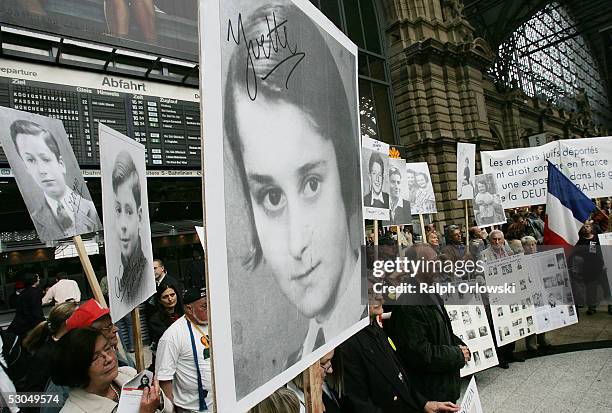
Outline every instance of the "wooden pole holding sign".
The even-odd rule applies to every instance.
[[[108,304],[107,304],[92,266],[84,244],[80,235],[77,235],[72,238],[76,249],[87,279],[95,299],[103,308],[108,308]],[[118,348],[122,355],[127,358],[127,356],[121,340],[118,337]],[[141,343],[140,335],[134,337],[139,339],[137,341]]]
[[[143,371],[145,367],[143,346],[141,338],[142,334],[141,329],[139,308],[138,306],[131,311],[131,312],[134,341],[136,368],[138,372]]]
[[[468,204],[468,200],[464,200],[465,221],[466,239],[465,245],[469,250],[469,219]]]
[[[378,220],[374,220],[374,245],[378,245],[379,240],[378,237]]]
[[[424,221],[423,214],[419,214],[420,223],[422,234],[422,242],[426,244],[428,243],[427,240],[427,235],[425,229],[425,225]]]
[[[318,360],[301,374],[303,374],[303,388],[306,407],[306,413],[322,413],[324,410],[322,399],[322,390],[321,367]]]
[[[108,307],[96,276],[90,261],[84,244],[80,235],[73,236],[73,241],[78,254],[87,279],[89,284],[91,288],[95,299],[102,307],[106,308]]]

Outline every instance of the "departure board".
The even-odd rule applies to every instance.
[[[199,93],[196,89],[100,74],[0,59],[0,105],[58,119],[63,123],[77,159],[81,167],[99,169],[98,121],[142,143],[146,147],[147,168],[168,170],[177,169],[185,170],[200,169],[201,157]],[[8,165],[5,155],[0,149],[0,165]]]

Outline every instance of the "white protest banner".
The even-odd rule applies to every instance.
[[[361,302],[367,293],[361,280],[361,245],[365,236],[363,229],[357,63],[358,48],[308,0],[241,0],[199,1],[200,57],[200,83],[203,93],[202,110],[206,150],[204,156],[205,222],[215,396],[217,413],[246,412],[368,324],[367,306]],[[381,167],[372,174],[380,183],[385,176]],[[388,202],[381,218],[388,217]],[[388,146],[380,154],[388,157]]]
[[[565,140],[558,141],[560,146],[561,162],[561,171],[579,188],[590,198],[598,198],[612,195],[612,137],[601,137],[597,138],[592,138]]]
[[[612,196],[612,137],[598,137],[555,141],[536,147],[481,152],[482,172],[495,174],[505,208],[544,204],[546,203],[547,182],[547,158],[556,166],[589,197],[594,198]]]
[[[550,158],[551,162],[558,167],[559,161],[559,153],[558,142],[552,142],[535,148],[522,148],[494,151],[487,151],[481,152],[481,160],[484,175],[490,173],[494,175],[498,185],[498,190],[505,208],[511,208],[523,206],[542,204],[546,204],[547,168],[546,160]]]
[[[538,334],[574,324],[578,322],[568,270],[563,248],[560,248],[523,256],[526,273],[533,283],[529,283],[532,289],[532,302],[534,306],[535,328]]]
[[[448,293],[443,296],[445,302],[453,302],[444,306],[450,318],[453,333],[457,336],[467,345],[470,350],[472,357],[460,371],[461,378],[497,365],[499,364],[493,340],[492,334],[490,330],[484,306],[481,297],[480,293],[466,294],[462,294],[458,293],[459,289],[455,288],[453,293]],[[475,284],[474,280],[469,284]]]
[[[148,204],[145,156],[145,146],[103,124],[99,124],[100,159],[104,226],[105,255],[108,281],[111,318],[116,321],[122,318],[156,292]]]
[[[475,144],[457,142],[457,200],[468,200],[473,199],[474,195],[475,156],[476,146]]]
[[[481,403],[477,387],[475,380],[475,377],[472,377],[464,395],[460,408],[459,413],[483,413],[483,409]]]
[[[364,219],[381,220],[389,220],[389,208],[390,204],[389,197],[389,182],[388,178],[389,164],[389,145],[385,143],[367,137],[363,137],[361,150],[363,167],[362,172],[362,190],[368,192],[363,195],[363,213]]]
[[[508,344],[535,333],[534,318],[534,309],[531,296],[534,290],[534,279],[525,271],[524,256],[516,255],[488,261],[485,275],[487,287],[507,285],[515,285],[515,292],[511,295],[504,292],[493,292],[489,293],[490,308],[498,346]],[[509,297],[513,300],[508,305]]]
[[[605,266],[607,269],[607,277],[611,292],[612,290],[612,232],[608,233],[599,234],[598,236],[604,260]]]

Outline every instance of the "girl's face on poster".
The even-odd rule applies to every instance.
[[[332,299],[344,271],[344,265],[350,250],[349,235],[345,206],[342,198],[340,176],[334,147],[332,141],[321,136],[310,117],[294,105],[282,101],[272,102],[259,96],[255,103],[247,99],[237,98],[236,107],[239,133],[243,147],[243,159],[256,229],[264,259],[271,267],[277,282],[283,292],[302,314],[310,318],[328,309],[333,303]]]
[[[483,193],[487,192],[486,189],[486,185],[484,183],[481,182],[477,184],[478,189],[478,193]]]
[[[410,172],[407,172],[406,176],[407,182],[409,187],[411,187],[415,185],[415,177],[414,173]]]
[[[427,181],[424,175],[423,174],[419,174],[416,176],[416,180],[417,184],[419,187],[424,189],[427,185]]]

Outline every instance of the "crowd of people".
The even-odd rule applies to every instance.
[[[369,289],[370,324],[319,360],[321,391],[326,412],[451,412],[460,410],[457,404],[460,394],[460,370],[473,356],[464,341],[454,334],[442,298],[435,293],[425,293],[405,295],[383,297]],[[0,384],[3,392],[37,392],[63,395],[58,405],[39,408],[8,406],[10,412],[110,412],[117,408],[123,385],[137,375],[132,357],[119,346],[117,320],[111,320],[110,312],[93,299],[80,303],[80,289],[63,274],[58,274],[57,283],[44,292],[39,288],[40,278],[35,274],[23,274],[24,287],[17,298],[15,318],[2,337]],[[145,305],[153,358],[147,369],[154,373],[152,382],[145,384],[139,412],[195,412],[210,411],[213,405],[211,367],[206,288],[196,275],[190,275],[187,286],[166,271],[162,260],[156,258],[153,263],[157,292]],[[535,206],[528,209],[511,211],[507,224],[498,229],[468,228],[469,243],[465,244],[461,226],[447,225],[442,237],[431,224],[425,226],[425,242],[416,242],[409,226],[400,231],[380,231],[380,244],[400,245],[401,254],[413,260],[493,260],[512,255],[536,253],[542,244],[544,235],[543,207]],[[580,231],[576,250],[568,256],[569,267],[578,266],[590,278],[585,282],[605,290],[608,286],[600,249],[588,248],[599,245],[597,234],[608,230],[610,200],[605,200]],[[252,409],[251,413],[306,412],[302,375],[298,376]],[[525,361],[513,351],[515,343],[499,346],[495,342],[500,368],[509,368],[509,363]],[[552,347],[544,333],[526,337],[526,348],[538,355]],[[433,283],[453,276],[422,269],[410,282]],[[585,314],[594,315],[596,297],[586,297],[590,305]],[[55,303],[47,318],[43,317],[42,304]],[[475,271],[469,277],[484,281],[483,275]],[[194,261],[194,274],[203,269]],[[13,350],[16,345],[22,350],[17,357]],[[490,308],[484,305],[491,324]],[[386,306],[393,299],[394,305]]]

